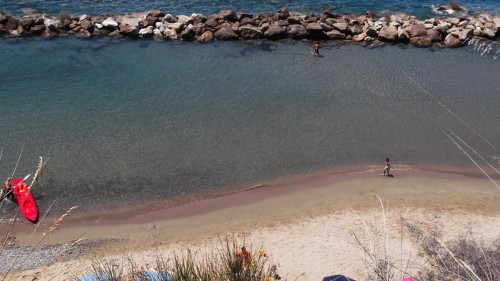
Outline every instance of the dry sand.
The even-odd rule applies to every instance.
[[[67,243],[82,237],[90,239],[116,238],[123,242],[95,248],[91,255],[82,255],[77,259],[18,273],[13,280],[38,274],[41,280],[63,280],[83,274],[92,259],[106,257],[121,262],[125,253],[141,264],[152,264],[158,255],[171,256],[174,252],[181,253],[188,249],[204,252],[220,246],[219,238],[228,234],[235,235],[256,251],[262,248],[269,254],[272,263],[277,264],[280,275],[287,280],[319,280],[326,275],[343,274],[362,281],[370,271],[365,262],[365,256],[355,239],[355,234],[366,246],[375,240],[375,245],[383,246],[384,212],[386,219],[391,260],[413,273],[421,269],[423,261],[418,256],[418,247],[401,228],[401,217],[424,228],[441,228],[446,240],[451,240],[471,229],[477,236],[487,240],[500,236],[500,190],[487,179],[463,175],[411,170],[393,170],[394,178],[382,177],[379,171],[337,175],[322,175],[258,188],[226,196],[199,201],[163,210],[158,202],[142,210],[127,210],[113,214],[114,219],[109,219],[110,214],[88,216],[80,215],[70,216],[57,231],[47,236],[43,243]],[[40,240],[41,234],[31,235],[32,229],[26,225],[20,224],[13,232],[21,244],[33,244]],[[385,202],[383,210],[377,196]],[[376,234],[373,240],[370,231]],[[42,225],[40,230],[49,227]]]

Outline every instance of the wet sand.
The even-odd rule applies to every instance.
[[[280,264],[281,271],[290,279],[301,278],[312,280],[329,274],[328,270],[335,268],[355,277],[363,277],[362,253],[353,246],[353,232],[360,227],[360,217],[367,218],[370,223],[380,219],[382,210],[377,195],[384,201],[385,211],[395,226],[397,219],[401,216],[420,223],[430,223],[436,219],[440,222],[450,239],[467,230],[469,224],[490,238],[500,233],[500,190],[488,179],[476,176],[401,168],[390,170],[394,177],[382,177],[380,170],[346,174],[325,174],[251,189],[246,191],[210,199],[202,200],[170,208],[161,208],[161,203],[154,203],[143,208],[89,216],[76,212],[65,220],[57,230],[46,237],[42,243],[67,243],[82,237],[89,239],[117,239],[124,244],[96,248],[93,255],[106,256],[123,254],[125,248],[139,259],[146,259],[159,251],[166,254],[187,249],[213,248],[218,242],[217,237],[232,234],[247,238],[252,244],[265,247],[273,256],[273,262]],[[32,235],[33,227],[22,223],[15,226],[13,233],[21,244],[37,244],[42,231],[52,225],[53,217],[42,222],[36,234]],[[335,247],[334,252],[343,254],[337,257],[325,249],[329,247]],[[416,251],[415,246],[407,242],[408,251]],[[49,272],[58,272],[57,265],[53,265]],[[331,260],[324,263],[327,256]],[[289,250],[296,254],[289,255]]]

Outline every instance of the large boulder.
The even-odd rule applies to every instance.
[[[411,37],[410,39],[410,43],[413,45],[417,47],[428,47],[432,46],[432,39],[427,36],[422,36],[418,37]]]
[[[178,39],[178,36],[176,31],[175,30],[166,28],[163,33],[165,37],[163,38],[166,39],[174,40]]]
[[[208,30],[201,34],[202,35],[198,36],[197,41],[202,43],[212,41],[214,39],[214,35],[212,31]]]
[[[139,29],[136,27],[138,26],[131,26],[127,24],[120,24],[120,33],[126,36],[138,36],[139,34]]]
[[[362,41],[366,38],[367,34],[364,32],[361,33],[353,36],[352,35],[352,40],[356,42],[358,42]]]
[[[333,30],[326,33],[327,37],[332,40],[345,39],[346,37],[347,36],[343,33],[337,30]]]
[[[315,22],[313,22],[308,24],[307,23],[306,29],[308,33],[309,38],[317,40],[327,39],[327,36],[322,27],[319,23]]]
[[[35,22],[33,18],[23,18],[19,20],[19,25],[23,27],[25,29],[29,29],[33,26]]]
[[[109,30],[113,30],[118,29],[119,25],[117,21],[110,17],[109,17],[106,19],[101,23],[102,27]]]
[[[384,41],[393,42],[397,40],[398,38],[398,29],[394,26],[390,25],[392,26],[386,26],[381,29],[378,35],[379,40]]]
[[[180,35],[180,36],[183,40],[190,41],[194,40],[196,35],[196,31],[194,30],[192,25],[190,25],[182,31]]]
[[[59,30],[62,29],[63,25],[61,21],[56,19],[54,19],[48,18],[44,20],[45,26],[52,31],[58,33]],[[50,37],[50,36],[51,35],[47,36]]]
[[[173,23],[166,23],[164,24],[166,28],[172,29],[179,33],[181,32],[185,25],[184,23],[180,22],[177,22]]]
[[[337,30],[343,33],[347,33],[348,31],[348,24],[346,23],[335,23],[331,26]]]
[[[444,43],[447,47],[453,48],[460,47],[462,44],[458,37],[452,34],[448,34],[445,38]]]
[[[287,33],[291,38],[298,39],[302,39],[307,37],[307,32],[306,28],[302,25],[296,24],[292,24],[294,25],[290,25],[287,29]]]
[[[35,25],[32,27],[30,29],[31,34],[36,35],[41,35],[44,31],[46,28],[46,26],[42,24],[38,25]]]
[[[8,31],[16,30],[17,27],[19,23],[17,19],[16,18],[11,16],[7,16],[7,19],[5,23],[4,22],[5,29],[10,30]]]
[[[417,37],[426,36],[427,34],[427,32],[424,24],[420,23],[415,25],[414,25],[410,27],[409,33],[410,37]]]
[[[277,40],[282,39],[287,37],[287,31],[286,33],[287,28],[286,27],[282,27],[276,24],[271,24],[268,29],[264,32],[264,36],[272,40]]]
[[[219,19],[231,22],[235,22],[239,19],[238,18],[236,11],[232,10],[221,10],[219,13]]]
[[[139,30],[138,33],[140,37],[149,38],[153,36],[154,34],[152,25],[147,27]]]
[[[241,38],[246,39],[255,39],[262,38],[264,34],[263,34],[261,30],[255,27],[246,25],[248,26],[243,26],[239,27],[239,31]]]
[[[239,38],[237,34],[229,27],[222,27],[222,28],[215,32],[214,35],[218,40],[236,40]]]
[[[437,30],[428,30],[428,36],[431,40],[433,42],[441,42],[443,40],[441,32]]]

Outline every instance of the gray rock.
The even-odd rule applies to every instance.
[[[306,28],[302,25],[296,24],[292,25],[290,25],[287,30],[288,36],[292,37],[290,38],[299,39],[306,38],[307,36],[307,32]]]
[[[192,17],[184,15],[179,15],[177,16],[178,22],[181,22],[185,24],[190,24],[194,23],[194,21]]]
[[[346,23],[334,23],[333,26],[335,29],[343,33],[347,33],[348,29],[348,24]]]
[[[261,38],[265,35],[261,32],[261,30],[255,27],[246,25],[248,26],[243,26],[239,28],[239,30],[241,38],[246,39],[256,39]]]
[[[447,47],[454,48],[458,47],[462,45],[462,42],[456,36],[452,34],[448,34],[445,38],[444,43]]]
[[[378,35],[379,40],[384,41],[394,42],[395,41],[398,39],[398,29],[394,26],[386,26],[381,29]]]
[[[216,38],[219,40],[236,40],[238,39],[238,35],[229,27],[223,27],[214,33],[215,39]]]
[[[443,40],[441,32],[437,30],[428,30],[428,34],[427,34],[429,38],[430,38],[432,42],[441,42]]]
[[[500,17],[494,17],[492,20],[493,23],[499,28],[500,28]]]
[[[268,29],[264,32],[264,36],[272,40],[277,40],[282,39],[287,37],[287,28],[282,27],[274,24],[271,24]]]
[[[190,25],[182,31],[180,35],[180,38],[184,39],[182,40],[191,41],[195,39],[195,37],[196,33],[192,26],[193,25]]]
[[[345,39],[346,37],[347,36],[343,33],[337,30],[333,30],[326,33],[326,34],[329,39],[334,40]]]
[[[328,25],[325,23],[320,23],[320,25],[325,32],[332,31],[334,28],[332,26]]]
[[[323,29],[319,23],[313,22],[315,23],[311,23],[307,24],[306,29],[308,31],[323,31]]]

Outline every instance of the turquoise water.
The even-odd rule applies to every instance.
[[[299,1],[295,0],[234,0],[230,1],[224,0],[210,0],[168,1],[153,0],[147,1],[132,0],[128,1],[120,0],[25,0],[18,1],[5,0],[0,0],[0,7],[5,11],[18,17],[29,11],[56,15],[62,12],[72,14],[88,14],[97,15],[106,13],[119,14],[134,12],[140,12],[155,9],[174,14],[181,14],[202,13],[206,15],[218,12],[222,9],[234,9],[238,11],[257,13],[273,13],[282,7],[287,7],[292,11],[306,13],[310,12],[319,13],[325,9],[340,13],[355,13],[360,14],[370,11],[383,15],[388,13],[401,12],[409,13],[421,18],[430,18],[435,16],[432,11],[432,6],[444,5],[450,1],[422,0],[398,0],[394,1],[380,0],[360,0],[354,1],[340,0],[336,1],[326,0]],[[500,6],[497,0],[465,0],[458,2],[469,9],[469,14],[478,14],[484,12],[500,14]]]
[[[39,187],[34,191],[42,210],[57,199],[57,208],[63,210],[76,204],[84,210],[93,210],[126,204],[136,204],[153,199],[179,199],[239,190],[247,187],[320,171],[338,172],[383,165],[385,157],[390,157],[394,165],[408,165],[416,168],[443,167],[458,171],[481,173],[447,138],[441,130],[449,128],[490,161],[500,155],[429,96],[433,96],[494,146],[500,146],[500,122],[499,61],[467,49],[423,49],[389,46],[372,49],[356,45],[323,45],[321,58],[311,55],[312,46],[305,42],[217,42],[205,45],[193,43],[142,41],[60,39],[54,40],[0,40],[0,110],[3,114],[0,126],[0,143],[3,153],[0,163],[0,178],[11,176],[21,149],[22,155],[16,176],[33,173],[39,155],[46,157],[48,162]]]

